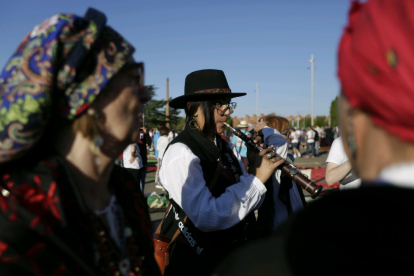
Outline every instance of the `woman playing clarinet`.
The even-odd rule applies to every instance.
[[[278,157],[268,149],[257,154],[249,150],[250,174],[245,171],[240,157],[236,149],[229,143],[220,138],[219,133],[223,133],[227,117],[234,111],[236,104],[229,101],[233,98],[246,95],[243,93],[232,93],[222,70],[201,70],[190,73],[186,78],[184,95],[170,101],[170,107],[184,109],[186,114],[186,128],[169,145],[164,155],[160,173],[160,181],[167,191],[173,206],[162,224],[161,233],[173,238],[175,236],[171,245],[169,264],[165,269],[165,275],[207,275],[221,257],[236,246],[254,237],[256,220],[253,211],[260,207],[266,192],[264,184],[278,165],[282,164],[284,160]]]

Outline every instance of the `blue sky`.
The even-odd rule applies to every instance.
[[[274,112],[282,116],[311,114],[311,77],[309,67],[311,54],[315,55],[315,115],[328,115],[330,104],[339,91],[339,85],[336,75],[336,50],[343,28],[346,24],[349,0],[319,0],[225,1],[183,1],[179,0],[171,1],[139,1],[100,1],[16,0],[3,2],[0,12],[0,32],[2,36],[0,43],[0,64],[2,68],[24,36],[35,26],[54,14],[62,12],[83,15],[88,7],[93,7],[105,13],[108,18],[108,24],[120,33],[137,48],[134,59],[145,62],[146,84],[154,84],[157,88],[157,100],[165,96],[167,76],[170,84],[170,97],[183,95],[185,77],[190,72],[201,69],[220,69],[224,71],[232,91],[249,93],[244,97],[235,99],[238,105],[234,115],[240,117],[256,113],[256,83],[259,83],[259,112],[266,114]]]

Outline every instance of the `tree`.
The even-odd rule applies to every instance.
[[[183,126],[183,118],[179,117],[179,110],[170,107],[170,115],[168,116],[165,115],[165,109],[167,101],[165,100],[157,100],[153,99],[156,96],[155,91],[157,88],[153,85],[149,85],[145,87],[149,92],[152,98],[145,106],[144,113],[144,125],[148,128],[156,128],[159,123],[164,123],[168,120],[170,124],[170,128],[175,129],[183,129],[178,127],[182,124]]]
[[[318,116],[315,118],[314,125],[317,126],[326,126],[327,124],[327,119],[326,121],[327,117],[325,116]]]
[[[339,121],[338,114],[337,106],[338,104],[338,97],[336,97],[331,103],[330,109],[331,125],[332,126],[337,126]]]

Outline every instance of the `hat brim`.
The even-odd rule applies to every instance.
[[[187,102],[208,101],[217,99],[228,98],[233,98],[243,96],[244,96],[248,93],[199,93],[201,94],[197,94],[185,95],[177,97],[170,101],[169,106],[176,109],[185,109]]]

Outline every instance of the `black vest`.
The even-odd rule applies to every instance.
[[[200,158],[200,164],[202,168],[204,178],[207,186],[211,182],[223,153],[230,153],[233,158],[237,160],[231,150],[227,142],[222,139],[219,135],[216,135],[217,146],[211,141],[202,135],[200,131],[189,129],[188,127],[178,135],[168,146],[177,143],[182,143],[188,146],[195,155]],[[210,232],[204,232],[197,229],[188,218],[187,223],[201,237],[213,243],[216,241],[220,244],[234,243],[235,241],[239,241],[254,238],[256,230],[256,219],[252,211],[245,219],[234,226],[228,229]],[[161,233],[166,235],[172,237],[179,226],[175,223],[173,212],[170,212],[163,224],[161,229]],[[214,197],[218,197],[225,192],[226,188],[234,184],[219,179],[211,192]],[[179,206],[175,206],[179,213],[185,213]],[[238,169],[241,173],[240,163],[235,162]],[[165,152],[169,149],[167,148]]]

